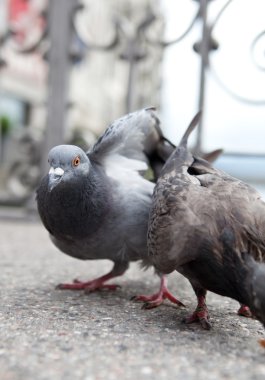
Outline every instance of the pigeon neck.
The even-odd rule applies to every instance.
[[[74,190],[70,190],[73,195],[72,202],[68,206],[68,211],[70,215],[70,219],[74,220],[75,218],[78,227],[73,232],[73,236],[86,237],[90,234],[95,233],[107,217],[109,211],[110,199],[110,193],[106,178],[99,168],[92,165],[88,176],[84,177],[80,186],[81,187]]]
[[[58,185],[49,193],[45,185],[46,178],[38,193],[38,206],[40,214],[45,225],[49,232],[57,238],[60,239],[70,238],[68,239],[84,238],[95,233],[107,217],[111,203],[109,198],[111,193],[106,177],[97,166],[91,165],[90,170],[88,175]]]

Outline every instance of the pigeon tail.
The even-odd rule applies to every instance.
[[[179,144],[172,153],[166,163],[161,173],[161,175],[165,175],[167,173],[173,171],[171,170],[176,170],[176,172],[182,172],[182,168],[185,166],[190,166],[194,160],[192,155],[187,149],[187,144],[189,136],[193,130],[194,130],[198,123],[200,119],[201,115],[201,111],[199,111],[192,120],[184,134]]]
[[[211,163],[217,160],[223,153],[223,149],[218,149],[214,150],[210,152],[203,154],[202,158],[207,161]]]
[[[194,117],[189,125],[182,138],[179,144],[179,147],[187,147],[187,145],[188,139],[191,133],[195,128],[200,120],[201,119],[202,111],[199,111]]]

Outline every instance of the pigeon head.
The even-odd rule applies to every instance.
[[[81,176],[88,174],[90,166],[90,162],[86,154],[83,150],[76,146],[72,145],[60,145],[51,149],[48,156],[48,161],[50,165],[49,176],[49,191],[52,191],[55,187],[61,183],[73,182]]]

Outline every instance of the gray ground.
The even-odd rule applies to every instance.
[[[6,221],[2,219],[0,225],[1,304],[0,309],[0,380],[59,379],[68,380],[157,379],[265,379],[265,350],[258,344],[258,340],[264,336],[264,330],[258,321],[241,318],[236,315],[237,303],[209,293],[208,301],[213,327],[210,332],[202,330],[198,324],[186,326],[181,323],[181,319],[195,307],[195,298],[189,285],[179,274],[171,274],[169,281],[170,289],[187,305],[186,309],[179,309],[165,304],[159,308],[148,311],[142,310],[140,304],[131,302],[129,297],[141,293],[150,293],[158,287],[158,281],[151,270],[143,273],[135,263],[127,273],[116,281],[123,287],[115,292],[98,292],[88,295],[78,292],[55,290],[55,285],[59,282],[69,281],[76,277],[87,279],[103,273],[111,267],[109,262],[83,262],[70,258],[56,250],[50,242],[47,233],[38,222]]]

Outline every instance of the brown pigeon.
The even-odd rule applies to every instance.
[[[185,276],[190,282],[195,292],[198,302],[197,308],[192,315],[185,319],[185,323],[200,322],[203,328],[207,329],[211,328],[206,302],[206,294],[207,290],[232,298],[249,307],[253,314],[264,324],[265,320],[265,265],[261,262],[265,262],[265,204],[257,191],[247,184],[215,168],[208,162],[191,154],[187,149],[187,141],[190,134],[195,127],[200,117],[199,112],[192,121],[178,146],[167,161],[158,180],[154,190],[148,229],[148,245],[149,259],[160,272],[166,274],[176,270]]]

